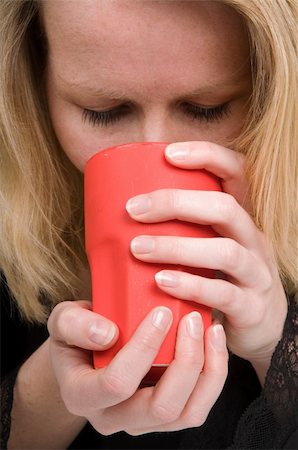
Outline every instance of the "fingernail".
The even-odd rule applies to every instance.
[[[177,160],[185,160],[188,156],[190,153],[190,151],[186,144],[182,143],[181,144],[177,143],[175,144],[170,144],[166,149],[166,154],[169,158]]]
[[[172,311],[166,308],[157,308],[153,313],[152,318],[152,322],[154,326],[163,331],[164,331],[168,328],[172,321]]]
[[[226,350],[226,339],[223,327],[221,324],[220,324],[213,326],[213,327],[210,333],[210,341],[213,348],[217,351],[221,352]]]
[[[89,329],[89,339],[93,342],[100,345],[105,345],[112,341],[115,335],[116,331],[116,329],[114,325],[107,324],[106,322],[102,321],[103,322],[92,324],[90,328]]]
[[[191,312],[187,317],[187,328],[190,336],[195,339],[198,340],[202,338],[203,334],[203,327],[202,318],[200,314],[196,311]]]
[[[149,211],[151,207],[151,199],[146,195],[141,195],[128,200],[128,201],[126,205],[126,209],[129,214],[136,215],[143,214]]]
[[[137,237],[132,240],[131,244],[131,248],[132,252],[137,254],[140,253],[149,253],[153,251],[155,246],[155,242],[152,238],[144,236],[145,237]]]
[[[179,284],[179,278],[176,274],[169,272],[163,271],[155,274],[155,279],[158,284],[162,286],[169,287],[177,287]]]

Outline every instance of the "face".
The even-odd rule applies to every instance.
[[[197,140],[207,140],[224,145],[239,134],[248,110],[251,85],[248,39],[243,22],[236,12],[219,2],[207,1],[164,1],[94,0],[74,1],[51,0],[42,3],[42,14],[48,41],[49,51],[46,74],[48,103],[55,132],[62,147],[75,166],[82,172],[88,159],[95,153],[106,147],[135,141],[158,141],[171,142]]]

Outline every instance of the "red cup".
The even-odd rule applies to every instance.
[[[127,200],[137,195],[164,188],[173,188],[178,189],[220,191],[221,186],[218,178],[204,170],[184,170],[173,166],[166,161],[164,154],[167,144],[146,142],[121,145],[102,150],[91,158],[87,163],[85,171],[85,227],[86,247],[91,273],[93,310],[116,323],[120,332],[118,341],[111,349],[94,353],[94,364],[96,368],[105,367],[130,338],[144,317],[155,307],[162,305],[171,309],[173,313],[173,324],[154,361],[151,369],[144,380],[144,384],[154,384],[174,358],[174,353],[177,327],[182,316],[196,309],[202,314],[205,329],[211,324],[211,312],[209,308],[193,302],[179,300],[163,292],[157,286],[153,275],[163,269],[177,269],[212,278],[215,274],[213,270],[165,264],[146,263],[138,260],[130,253],[130,242],[137,235],[165,235],[197,237],[216,237],[217,235],[211,227],[175,220],[159,223],[144,224],[131,219],[125,208]]]

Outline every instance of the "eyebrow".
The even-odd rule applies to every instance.
[[[231,88],[235,87],[235,88],[243,86],[245,82],[244,77],[241,81],[239,80],[232,82],[220,82],[210,83],[194,90],[189,92],[186,92],[184,96],[187,97],[195,97],[204,94],[212,94],[215,90],[227,88]]]
[[[111,87],[105,87],[93,86],[86,84],[83,82],[70,82],[59,76],[59,81],[61,81],[64,88],[68,89],[72,89],[83,90],[85,94],[90,95],[93,97],[98,97],[102,98],[106,97],[115,99],[116,100],[122,100],[127,99],[127,95],[125,93],[118,90],[115,90]]]
[[[76,81],[70,82],[59,76],[59,79],[62,83],[63,87],[70,89],[83,90],[84,94],[99,98],[107,98],[117,100],[128,100],[127,94],[120,90],[113,89],[111,86],[102,87],[98,86],[92,86],[84,83]],[[241,76],[236,77],[228,81],[218,81],[213,83],[211,82],[196,89],[191,91],[185,92],[181,97],[189,98],[190,97],[196,97],[203,94],[212,94],[216,90],[235,87],[235,88],[243,86],[247,79],[249,72],[246,73],[242,73]]]

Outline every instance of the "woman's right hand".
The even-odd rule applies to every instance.
[[[118,329],[112,322],[91,311],[91,303],[82,301],[60,303],[53,309],[48,322],[50,337],[51,360],[64,403],[72,414],[85,417],[97,431],[105,436],[120,431],[125,431],[129,434],[136,435],[157,431],[170,431],[199,426],[203,424],[222,389],[226,378],[228,357],[225,335],[222,326],[218,324],[209,327],[204,334],[201,316],[194,312],[182,318],[178,327],[175,357],[173,361],[155,386],[140,389],[139,385],[149,369],[171,325],[172,319],[172,312],[164,307],[155,308],[147,315],[130,340],[118,353],[107,367],[102,369],[94,369],[92,363],[92,350],[105,350],[116,342],[118,335]]]

